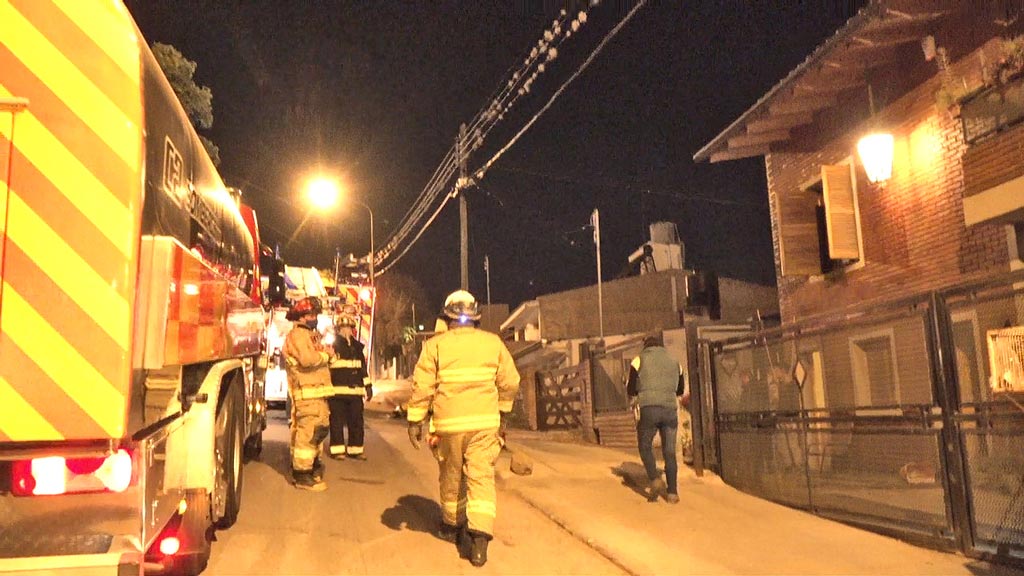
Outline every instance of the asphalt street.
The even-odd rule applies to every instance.
[[[479,569],[459,558],[454,546],[433,536],[432,531],[441,519],[437,498],[437,466],[427,449],[414,450],[408,442],[403,422],[382,415],[367,418],[366,461],[326,461],[327,492],[315,493],[297,490],[290,484],[287,425],[282,411],[273,411],[268,429],[264,433],[264,451],[262,457],[244,467],[242,512],[235,527],[217,533],[206,575],[395,574],[617,574],[623,571],[517,496],[499,488],[498,518],[487,565]]]

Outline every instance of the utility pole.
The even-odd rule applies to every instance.
[[[491,304],[490,276],[489,261],[489,256],[485,254],[484,261],[484,269],[486,276],[486,283],[487,305],[490,306]]]
[[[600,231],[599,212],[596,208],[592,211],[591,223],[594,229],[594,240],[596,247],[597,282],[600,338],[604,338],[603,298],[602,283],[601,240]]]
[[[456,185],[459,195],[460,233],[460,288],[468,291],[469,274],[468,261],[468,209],[466,195],[466,191],[468,187],[467,170],[467,149],[466,145],[467,131],[467,126],[463,123],[460,127],[456,148],[458,153],[459,169],[459,177]]]

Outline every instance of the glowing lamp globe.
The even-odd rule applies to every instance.
[[[334,181],[327,178],[315,178],[308,183],[307,188],[308,197],[313,206],[319,209],[327,209],[332,207],[337,204],[339,196],[339,185]]]
[[[861,160],[868,178],[871,183],[883,182],[891,178],[894,152],[894,138],[892,134],[884,133],[872,133],[861,138],[857,145],[858,154]]]

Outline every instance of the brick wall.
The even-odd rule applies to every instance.
[[[765,157],[782,321],[789,323],[805,317],[871,301],[883,302],[953,284],[966,278],[1010,269],[1006,228],[994,225],[980,225],[966,229],[963,214],[964,179],[961,161],[966,149],[958,120],[936,106],[934,94],[940,85],[935,77],[882,110],[876,119],[896,136],[893,176],[888,182],[875,186],[868,182],[859,159],[855,159],[865,265],[822,278],[782,276],[779,261],[778,195],[795,192],[820,176],[820,165],[837,163],[855,154],[856,141],[868,126],[837,132],[843,135],[823,144],[813,144],[814,134],[822,134],[822,122],[840,125],[843,119],[824,119],[801,141]],[[964,68],[977,60],[967,57],[956,64]]]

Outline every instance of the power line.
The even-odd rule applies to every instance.
[[[595,49],[582,64],[559,88],[549,99],[547,103],[523,126],[515,136],[478,170],[474,172],[477,180],[482,180],[487,170],[525,134],[554,103],[570,84],[578,78],[601,52],[604,48],[647,2],[647,0],[640,0],[617,25],[604,37]]]
[[[547,30],[517,70],[515,65],[509,68],[508,80],[500,83],[489,100],[488,106],[475,115],[467,131],[472,135],[469,147],[471,151],[481,146],[484,138],[512,107],[518,99],[528,93],[538,74],[544,72],[546,63],[538,63],[541,58],[550,61],[557,57],[557,48],[586,22],[586,13],[581,11],[572,23],[567,23],[568,13],[564,8],[553,22],[551,30]],[[409,210],[398,228],[379,255],[380,260],[386,259],[397,246],[413,229],[452,177],[457,163],[457,151],[455,145],[449,150],[441,164]],[[536,65],[536,69],[530,74],[530,68]]]

